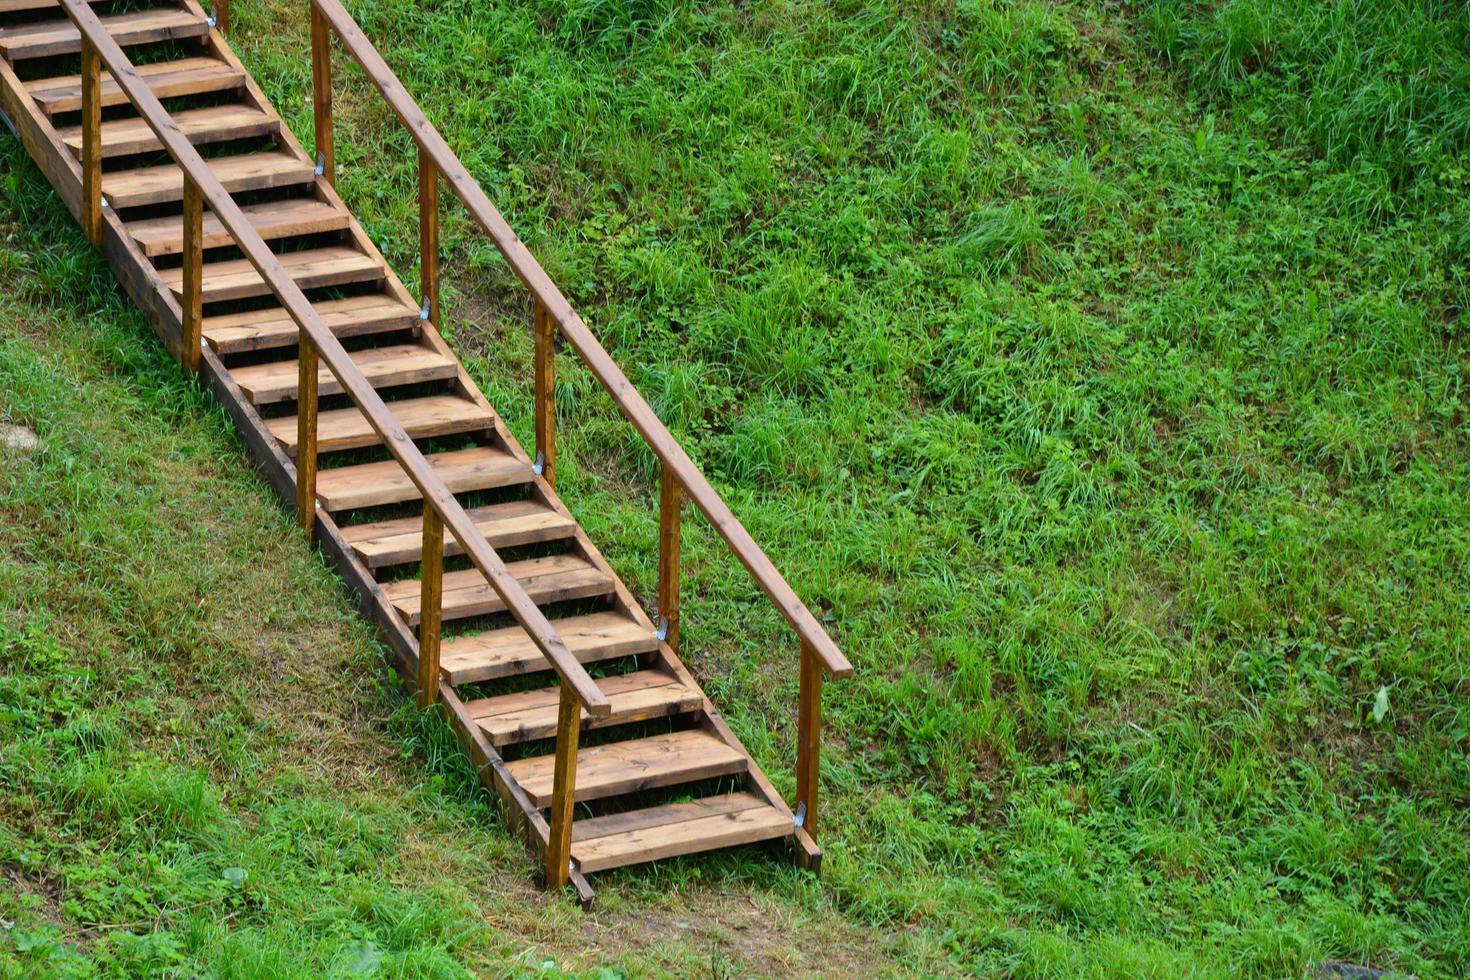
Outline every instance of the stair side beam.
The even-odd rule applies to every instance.
[[[241,210],[167,112],[85,0],[59,0],[82,36],[95,47],[100,59],[175,162],[197,183],[204,199],[245,256],[316,349],[320,357],[419,490],[427,506],[433,507],[516,619],[589,714],[600,717],[610,714],[609,702],[480,533],[474,523],[352,361],[342,344],[329,330]]]

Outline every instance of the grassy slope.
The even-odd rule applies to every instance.
[[[1467,23],[1455,4],[1246,0],[1220,4],[883,3],[700,5],[643,0],[547,0],[496,5],[353,3],[360,19],[510,217],[802,593],[827,612],[860,677],[830,689],[824,889],[760,856],[682,862],[603,879],[613,941],[643,942],[670,909],[712,923],[737,915],[741,881],[777,922],[763,945],[724,943],[719,954],[770,971],[824,928],[920,967],[1044,974],[1286,974],[1328,956],[1436,974],[1466,970],[1470,877],[1469,644],[1470,464],[1465,429]],[[310,746],[276,734],[227,763],[195,724],[164,731],[187,705],[145,671],[149,709],[111,703],[123,679],[63,694],[120,714],[111,729],[211,780],[204,816],[147,816],[210,887],[178,900],[149,865],[119,869],[195,956],[219,949],[226,921],[329,960],[352,935],[482,962],[534,941],[570,949],[579,934],[554,902],[522,911],[525,866],[450,760],[435,783],[372,747],[392,738],[433,755],[441,739],[365,693],[369,641],[345,621],[331,638],[291,646],[336,660],[326,730],[364,716],[384,723],[351,746],[380,769],[310,766]],[[185,624],[217,646],[168,645],[173,683],[193,664],[227,662],[213,698],[260,704],[257,726],[295,725],[271,712],[300,693],[257,677],[251,629],[287,637],[333,594],[324,574],[258,533],[286,523],[234,463],[197,475],[189,445],[235,459],[222,427],[152,354],[135,353],[139,327],[107,297],[116,329],[97,340],[32,328],[41,356],[113,382],[135,412],[103,417],[31,394],[78,432],[105,425],[123,458],[170,457],[223,529],[274,552],[253,587],[291,609],[216,636],[217,607],[136,597],[119,619],[77,624],[118,635],[105,644],[61,633],[62,650],[156,665],[147,637]],[[794,658],[789,637],[705,530],[690,528],[686,641],[696,670],[780,785],[791,785]],[[270,904],[233,905],[218,876],[226,858],[189,820],[254,843],[256,820],[292,820],[313,786],[338,821],[371,819],[383,847],[341,873],[412,908],[441,887],[463,904],[423,927],[375,922],[345,887],[301,878]],[[648,593],[654,571],[649,462],[585,375],[567,366],[562,383],[568,495],[612,560]],[[528,313],[488,245],[450,225],[457,344],[520,432],[527,431]],[[409,146],[351,69],[340,66],[341,186],[375,237],[408,272],[415,234]],[[137,861],[125,835],[148,805],[93,802],[59,766],[25,784],[36,806],[89,822],[50,837],[7,809],[4,866],[26,868],[14,852],[100,848],[115,861]],[[300,134],[310,134],[301,5],[246,2],[238,44]],[[4,590],[70,628],[88,599],[63,593],[22,549]],[[425,869],[383,878],[399,832],[429,821],[425,846],[449,850],[467,877],[442,883]],[[156,490],[124,499],[123,554],[165,545]],[[5,717],[39,759],[70,758],[99,739]],[[89,581],[126,580],[127,558],[99,558],[71,534]],[[49,906],[66,929],[152,916]],[[6,659],[55,657],[24,623],[10,628]],[[90,494],[52,505],[49,529],[83,527]],[[82,269],[45,288],[69,311],[94,278]],[[200,542],[163,568],[206,559],[222,578],[231,552]],[[273,791],[272,752],[280,755],[308,788]],[[668,965],[707,955],[709,936],[668,947]],[[12,343],[4,368],[18,377],[44,370]],[[483,901],[503,934],[466,927]],[[362,793],[336,802],[338,779]]]

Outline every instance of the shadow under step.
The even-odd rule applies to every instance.
[[[387,272],[379,260],[352,247],[331,246],[279,254],[277,258],[286,272],[302,290],[383,280]],[[212,303],[268,295],[271,291],[249,260],[233,259],[204,264],[202,272],[203,303]],[[159,276],[178,298],[182,296],[183,266],[158,271]]]
[[[272,240],[344,230],[350,226],[351,218],[348,212],[331,204],[311,198],[299,198],[244,206],[240,209],[263,240]],[[169,215],[129,222],[126,227],[144,254],[149,257],[181,253],[183,244],[182,215]],[[201,222],[202,248],[209,249],[233,244],[233,238],[214,212],[206,211]]]
[[[571,855],[582,872],[588,873],[655,860],[786,837],[795,832],[792,817],[751,793],[735,793],[575,821],[572,830],[573,842]]]
[[[286,151],[271,150],[260,152],[206,159],[207,167],[230,193],[271,189],[312,183],[316,178],[314,165]],[[113,209],[121,209],[181,201],[183,194],[183,174],[177,164],[170,163],[103,173],[102,191]]]
[[[191,57],[174,61],[138,66],[137,71],[156,98],[162,99],[234,90],[244,85],[245,74],[228,63],[215,58]],[[71,75],[39,79],[24,83],[28,92],[47,115],[81,110],[81,75]],[[100,90],[101,103],[104,107],[126,104],[130,101],[117,83],[104,68]],[[56,0],[21,0],[52,7]],[[0,2],[0,14],[6,10]]]
[[[413,501],[421,498],[419,491],[396,459],[320,470],[317,482],[318,499],[327,511],[333,512]],[[465,493],[533,482],[536,477],[529,465],[501,449],[490,447],[474,447],[426,456],[431,468],[452,493]]]
[[[101,23],[115,42],[122,47],[206,35],[211,29],[205,20],[188,10],[179,8],[159,8],[101,17]],[[79,30],[68,20],[64,19],[0,28],[0,53],[14,60],[79,53],[81,47]]]
[[[482,430],[493,426],[494,415],[469,398],[454,395],[437,395],[386,403],[388,409],[411,438],[415,440]],[[317,417],[317,449],[321,453],[379,445],[382,440],[364,415],[354,406],[322,412]],[[266,427],[288,455],[294,457],[297,450],[298,424],[296,415],[266,420]]]
[[[278,126],[277,118],[250,105],[233,104],[178,111],[170,114],[170,118],[181,134],[194,145],[225,142],[276,134]],[[106,121],[101,125],[100,146],[104,158],[155,152],[163,149],[163,144],[151,127],[143,118],[136,117]],[[83,139],[82,126],[61,127],[57,134],[65,146],[80,159]]]
[[[748,771],[748,757],[740,750],[732,747],[713,734],[700,728],[580,749],[577,758],[575,801],[579,802],[616,796],[723,776],[737,775]],[[552,802],[555,761],[555,753],[517,760],[507,764],[508,770],[536,807],[546,809]]]
[[[427,347],[409,344],[367,349],[351,353],[351,359],[368,382],[375,388],[381,389],[410,384],[451,379],[458,375],[458,363]],[[294,400],[298,397],[299,361],[292,359],[232,369],[232,376],[251,402],[258,405]],[[323,366],[318,369],[318,395],[324,396],[342,393],[342,385],[327,367]]]
[[[484,538],[496,549],[567,538],[574,535],[577,526],[573,520],[540,501],[528,499],[473,508],[467,512]],[[423,522],[420,516],[349,526],[340,530],[344,539],[368,567],[375,568],[421,561],[423,554],[422,542]],[[444,555],[462,555],[462,547],[451,533],[445,536]]]
[[[505,566],[534,603],[542,604],[610,595],[614,589],[614,578],[579,555],[565,554],[508,562]],[[506,610],[506,604],[476,567],[443,574],[442,617],[444,621],[498,613]],[[382,584],[381,588],[385,598],[410,627],[420,623],[421,583],[419,579],[405,579]]]
[[[551,670],[551,666],[530,637],[518,625],[445,639],[441,647],[441,672],[452,686]],[[615,612],[600,612],[551,620],[551,625],[576,659],[584,664],[657,651],[659,642],[652,631],[623,614]]]
[[[204,318],[202,325],[203,335],[219,354],[230,354],[297,345],[298,328],[294,320],[282,307],[271,308]],[[313,309],[335,336],[341,338],[418,328],[422,322],[417,309],[385,294],[372,294],[342,299],[314,302]]]
[[[698,710],[703,704],[703,697],[698,690],[686,686],[673,675],[661,670],[646,670],[599,679],[595,682],[611,704],[611,714],[595,718],[583,711],[581,721],[582,731],[678,715]],[[481,730],[494,745],[502,746],[556,737],[561,687],[552,687],[469,701],[464,705]]]

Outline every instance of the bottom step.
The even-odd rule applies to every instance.
[[[738,793],[576,821],[573,825],[572,856],[583,873],[789,836],[794,830],[792,818],[751,793]]]

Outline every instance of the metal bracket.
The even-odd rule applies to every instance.
[[[218,21],[217,10],[211,9],[210,15],[205,20],[206,24],[211,28],[216,28]]]
[[[317,176],[324,176],[326,163],[324,153],[318,152],[316,164],[314,170],[314,174]]]
[[[544,474],[545,466],[544,455],[538,451],[532,466],[533,473],[539,476]]]
[[[656,637],[661,643],[667,640],[669,625],[667,617],[660,617],[658,623],[658,627],[655,632]]]
[[[805,821],[807,809],[805,802],[800,802],[794,814],[794,825],[799,828],[803,826]]]
[[[426,299],[419,313],[419,319],[422,321],[428,321],[430,317],[430,301]]]

